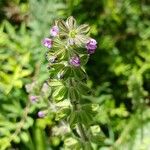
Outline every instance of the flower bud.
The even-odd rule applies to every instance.
[[[50,35],[54,37],[58,35],[59,31],[59,28],[57,26],[53,26],[50,31]]]
[[[38,113],[38,117],[41,118],[45,117],[45,115],[46,115],[44,111],[39,111]]]
[[[87,52],[90,54],[94,53],[96,48],[97,48],[97,43],[95,39],[91,39],[87,42],[86,46],[87,50]]]
[[[50,48],[52,47],[52,39],[46,38],[42,41],[42,42],[45,47]]]
[[[38,101],[38,96],[32,95],[30,96],[29,97],[30,101],[34,103]]]
[[[70,61],[69,61],[71,65],[76,66],[74,67],[79,67],[80,65],[80,60],[78,56],[74,56],[72,57],[71,57]]]

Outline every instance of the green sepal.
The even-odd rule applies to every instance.
[[[107,139],[106,138],[103,132],[102,133],[99,125],[94,125],[90,127],[90,134],[89,138],[91,142],[98,144],[96,145],[101,145],[101,146],[106,142],[103,142]]]
[[[67,137],[64,141],[64,144],[65,148],[63,149],[68,150],[81,150],[82,145],[81,144],[81,143],[78,139],[74,137],[75,138],[71,137]]]
[[[64,64],[58,63],[53,63],[55,64],[51,64],[51,67],[58,71],[62,69],[64,66]]]
[[[89,125],[93,123],[94,117],[96,114],[96,110],[95,109],[99,106],[95,106],[92,104],[85,104],[80,106],[80,110],[78,111],[79,121],[84,124],[87,125]]]
[[[66,59],[66,51],[63,47],[63,50],[62,48],[54,50],[56,49],[52,48],[54,49],[48,52],[47,53],[46,55],[48,62],[52,56],[56,56],[56,61],[54,62],[58,62],[57,63],[65,59]]]
[[[82,66],[86,65],[87,61],[88,63],[89,55],[87,54],[82,55],[80,56],[81,66]]]
[[[100,146],[104,145],[104,142],[106,138],[105,139],[104,135],[99,134],[97,135],[91,135],[90,140],[92,143],[96,143],[98,145],[102,145]]]
[[[73,76],[71,67],[69,66],[65,68],[64,80],[65,79],[69,78],[67,77],[72,77]]]
[[[79,122],[83,124],[87,125],[91,124],[92,120],[93,122],[92,115],[87,114],[84,110],[80,110],[78,113],[79,118]]]
[[[67,96],[67,91],[68,91],[66,87],[65,86],[62,86],[55,88],[54,92],[52,94],[53,99],[57,102],[57,101],[61,101],[61,100],[65,99],[66,94]]]
[[[66,23],[68,26],[70,30],[76,28],[76,21],[73,16],[71,16],[67,18]]]
[[[47,82],[50,87],[52,87],[63,86],[64,85],[63,82],[56,79],[49,79]]]
[[[98,104],[94,104],[88,103],[90,104],[85,104],[81,105],[82,109],[83,110],[89,115],[93,116],[97,113],[99,106]]]
[[[82,146],[84,150],[93,150],[93,149],[90,142],[82,142]]]
[[[77,85],[77,87],[78,91],[84,95],[87,95],[90,91],[91,93],[91,90],[85,83],[81,82],[80,81]]]
[[[63,60],[67,58],[67,53],[65,49],[61,49],[63,50],[59,50],[54,53],[57,57],[58,61],[59,61]]]
[[[79,92],[74,88],[76,87],[71,87],[70,89],[69,87],[68,94],[68,99],[73,102],[75,102],[79,101],[81,97],[80,96]]]
[[[69,32],[68,28],[65,22],[66,21],[60,20],[57,21],[57,26],[58,26],[60,30],[59,34],[60,38],[62,36],[67,36]]]
[[[60,109],[56,112],[55,120],[58,121],[67,117],[68,117],[71,112],[70,108],[66,107],[64,107]]]
[[[49,51],[54,50],[58,50],[59,48],[59,52],[60,51],[65,48],[66,45],[65,40],[58,38],[60,37],[55,37],[53,40],[53,46],[51,50]]]
[[[64,79],[68,79],[68,77],[72,77],[72,70],[70,66],[65,66],[67,67],[62,68],[60,72],[59,73],[63,75],[63,79],[66,80]]]
[[[78,113],[76,111],[72,111],[68,119],[69,124],[71,128],[74,128],[76,123],[78,122]]]
[[[56,63],[58,64],[54,63],[56,64],[51,64],[50,67],[49,74],[50,78],[57,78],[57,75],[59,72],[64,66],[64,64],[62,64]]]
[[[85,72],[85,70],[84,72],[82,68],[74,68],[73,72],[74,70],[74,75],[76,79],[81,80],[85,79],[86,77],[87,79],[87,76]]]

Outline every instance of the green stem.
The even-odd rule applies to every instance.
[[[79,133],[81,139],[83,144],[85,145],[83,145],[83,149],[87,150],[85,149],[87,149],[86,147],[87,147],[86,145],[88,144],[88,148],[89,149],[92,150],[91,144],[85,131],[85,129],[82,123],[78,122],[77,125],[77,126]],[[72,104],[74,112],[75,111],[79,111],[80,107],[79,99],[78,101],[75,97],[75,99],[71,100],[71,104]],[[70,87],[74,87],[74,80],[72,79],[70,79],[69,82]]]
[[[82,125],[79,121],[77,124],[77,126],[79,133],[81,139],[83,144],[83,149],[86,150],[87,150],[87,143],[88,145],[88,149],[91,150],[92,150],[92,147],[87,135],[85,131],[85,129],[83,125],[83,123]],[[74,111],[78,111],[79,105],[79,103],[73,102],[72,103]]]
[[[87,134],[86,136],[85,130],[82,124],[80,123],[78,123],[77,126],[79,130],[80,135],[83,141],[88,141]],[[80,105],[74,102],[72,102],[73,107],[75,111],[78,111],[78,106],[76,105]]]
[[[87,141],[88,141],[88,139],[83,126],[81,123],[79,123],[77,124],[80,134],[81,137],[84,142]]]

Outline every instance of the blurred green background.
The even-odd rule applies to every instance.
[[[106,137],[106,141],[101,141],[95,145],[95,149],[104,150],[112,150],[115,146],[114,150],[150,150],[150,59],[150,0],[1,0],[0,3],[0,150],[45,150],[74,149],[78,150],[79,148],[74,146],[74,141],[68,140],[52,132],[55,127],[57,132],[60,127],[52,115],[43,119],[38,119],[37,114],[38,110],[42,107],[42,104],[35,106],[31,106],[29,110],[27,106],[29,93],[25,89],[25,85],[36,81],[36,93],[40,95],[40,89],[45,80],[48,78],[47,63],[45,56],[45,48],[41,46],[41,41],[44,37],[49,36],[49,31],[50,27],[53,23],[54,19],[59,18],[65,19],[71,15],[77,19],[79,24],[84,23],[88,23],[91,27],[90,35],[98,41],[98,47],[95,54],[91,55],[90,59],[86,67],[89,77],[88,84],[94,91],[94,95],[89,97],[92,101],[100,104],[100,108],[95,119],[101,130]],[[23,126],[21,123],[23,120]]]

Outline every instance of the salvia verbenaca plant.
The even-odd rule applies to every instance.
[[[88,96],[91,92],[90,88],[88,87],[86,82],[87,80],[87,75],[84,67],[88,60],[90,55],[94,53],[97,47],[97,43],[96,40],[88,36],[90,28],[87,24],[77,25],[76,21],[71,15],[66,21],[62,20],[56,20],[54,26],[50,30],[50,36],[44,39],[41,43],[48,49],[46,55],[48,62],[49,78],[47,82],[51,89],[51,96],[50,100],[52,103],[56,103],[56,105],[61,103],[57,109],[57,114],[59,114],[58,120],[64,120],[69,123],[69,125],[75,137],[79,142],[82,149],[92,149],[91,143],[93,142],[97,135],[92,134],[91,125],[93,126],[94,116],[98,107],[97,104],[94,104],[88,100],[86,100],[86,96]],[[38,112],[38,117],[44,117],[45,115],[42,110]],[[36,101],[36,96],[31,96],[32,101]]]

